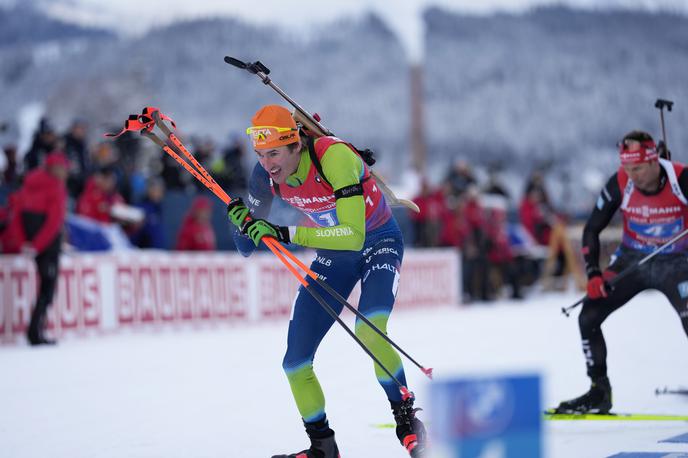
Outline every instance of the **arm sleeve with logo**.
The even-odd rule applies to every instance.
[[[336,200],[336,212],[339,225],[325,228],[297,227],[292,242],[306,247],[339,250],[348,250],[357,251],[362,249],[365,239],[365,204],[363,195],[356,195],[348,197],[342,197]],[[364,167],[361,158],[343,143],[337,143],[330,146],[326,151],[321,160],[323,172],[332,186],[334,191],[360,183],[364,172]]]
[[[270,179],[268,174],[259,163],[256,163],[249,181],[248,191],[248,195],[245,203],[251,212],[251,217],[255,219],[266,218],[270,212],[273,196],[270,186]],[[239,229],[232,224],[232,236],[237,249],[243,256],[247,257],[254,251],[256,247],[252,240],[247,236],[240,233]]]
[[[590,277],[600,273],[599,260],[600,246],[599,235],[602,231],[608,225],[616,211],[620,207],[622,199],[621,191],[618,183],[617,174],[614,174],[609,180],[601,192],[598,198],[591,214],[587,221],[583,231],[582,243],[583,247],[583,255],[586,266],[586,274]]]

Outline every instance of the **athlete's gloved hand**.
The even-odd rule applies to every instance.
[[[596,299],[606,298],[608,296],[607,285],[603,278],[601,273],[597,273],[589,278],[587,285],[587,294],[588,298],[595,300]]]
[[[229,220],[236,226],[241,229],[245,222],[246,218],[250,213],[250,211],[245,205],[241,198],[231,199],[227,207],[228,215]]]
[[[266,236],[271,236],[283,243],[290,243],[289,227],[275,225],[263,219],[256,219],[248,222],[242,227],[241,232],[249,237],[257,247],[259,244],[261,239]]]

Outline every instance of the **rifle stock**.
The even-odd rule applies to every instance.
[[[300,124],[307,130],[315,136],[320,137],[330,135],[332,134],[321,129],[321,127],[315,124],[298,110],[295,110],[292,115],[293,119],[299,124]]]

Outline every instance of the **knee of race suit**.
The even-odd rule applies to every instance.
[[[303,370],[312,369],[313,356],[306,357],[293,355],[288,348],[286,352],[282,362],[282,370],[286,373],[288,377],[290,373],[298,372]]]
[[[592,331],[597,329],[601,326],[602,320],[600,319],[602,315],[596,308],[598,304],[591,304],[593,305],[584,304],[584,306],[580,313],[578,318],[579,328],[583,331]]]
[[[366,323],[360,318],[356,318],[355,333],[364,345],[372,350],[373,348],[382,344],[386,343],[382,337]],[[389,313],[383,312],[379,312],[363,316],[369,321],[381,331],[386,334],[387,329],[386,329]]]

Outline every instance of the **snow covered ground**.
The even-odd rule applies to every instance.
[[[244,328],[235,327],[113,335],[101,338],[72,338],[54,348],[0,347],[0,456],[10,458],[45,457],[95,457],[99,458],[146,457],[198,457],[265,458],[277,453],[300,451],[307,442],[280,363],[287,339],[285,321]],[[522,303],[504,302],[461,308],[440,308],[395,314],[390,325],[390,335],[422,363],[435,368],[436,377],[538,372],[544,377],[543,405],[550,406],[583,392],[588,387],[575,316],[565,319],[558,310],[578,299],[572,294],[540,295]],[[640,295],[605,322],[609,355],[609,372],[617,411],[630,412],[688,414],[688,398],[654,395],[656,386],[688,386],[688,344],[674,310],[660,294],[651,292]],[[344,458],[390,458],[406,456],[390,429],[375,429],[371,424],[392,422],[387,403],[372,374],[372,364],[343,331],[334,328],[326,338],[316,358],[316,369],[327,396],[329,417]],[[688,444],[661,444],[657,441],[688,432],[688,422],[548,422],[545,426],[545,450],[548,457],[606,457],[621,452],[688,452]],[[407,363],[409,383],[422,407],[430,385],[421,373]]]

